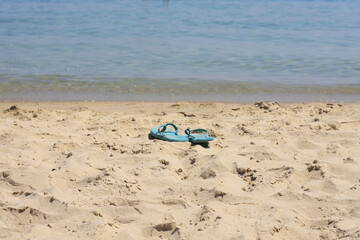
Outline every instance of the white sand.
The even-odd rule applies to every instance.
[[[253,239],[360,239],[360,104],[329,104],[323,103],[289,104],[264,103],[258,104],[187,103],[0,103],[0,238],[15,239]],[[169,122],[175,123],[182,132],[188,127],[208,129],[215,138],[208,148],[188,143],[172,143],[159,140],[149,140],[148,134],[151,128]],[[8,110],[12,105],[17,105],[16,109]]]

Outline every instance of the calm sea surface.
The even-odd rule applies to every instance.
[[[91,1],[0,0],[0,100],[18,99],[55,100],[149,100],[183,99],[196,100],[250,100],[263,98],[288,100],[297,99],[315,99],[320,96],[325,100],[339,100],[360,101],[360,1],[354,0],[313,1],[297,0],[162,0],[105,0]]]

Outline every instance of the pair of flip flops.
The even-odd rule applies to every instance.
[[[177,126],[172,123],[167,123],[167,124],[155,127],[151,129],[151,135],[156,138],[167,141],[174,142],[190,142],[188,141],[195,143],[205,143],[213,140],[214,138],[209,136],[208,132],[204,129],[200,129],[190,130],[189,128],[185,130],[185,135],[179,135]],[[168,128],[170,125],[174,130]]]

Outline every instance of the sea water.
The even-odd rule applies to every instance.
[[[210,100],[241,101],[262,99],[301,100],[329,100],[360,101],[360,1],[354,0],[161,0],[81,0],[74,1],[56,0],[0,0],[0,100]]]

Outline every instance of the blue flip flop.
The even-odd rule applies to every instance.
[[[165,141],[174,142],[188,142],[189,140],[188,136],[182,135],[178,135],[178,129],[175,125],[171,123],[167,123],[167,124],[159,126],[152,128],[150,134],[154,137]],[[169,126],[173,127],[175,131],[166,128]]]
[[[189,128],[185,130],[185,132],[188,136],[190,142],[197,143],[205,143],[213,140],[214,138],[209,136],[208,131],[204,129],[200,129],[190,130]],[[206,133],[204,134],[192,134],[194,133]]]

